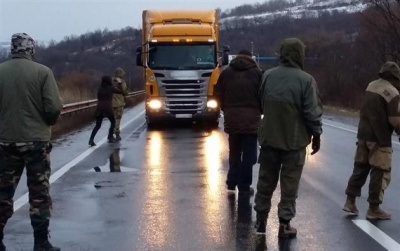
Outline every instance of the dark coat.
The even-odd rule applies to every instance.
[[[106,117],[115,116],[113,115],[112,104],[112,98],[114,93],[119,94],[123,94],[122,90],[119,89],[111,85],[102,85],[99,89],[97,95],[98,101],[97,108],[95,113],[95,117]]]
[[[261,81],[262,73],[253,59],[247,56],[242,56],[240,55],[231,61],[230,65],[225,69],[221,73],[215,88],[215,93],[217,97],[224,115],[224,129],[227,134],[256,134],[261,118],[259,91]]]

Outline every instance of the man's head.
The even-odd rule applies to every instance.
[[[125,71],[120,67],[119,67],[115,69],[115,77],[124,78],[125,74]]]
[[[252,54],[249,50],[243,49],[239,51],[238,54],[239,55],[252,57]]]
[[[395,80],[400,81],[400,69],[398,65],[394,62],[390,61],[386,61],[382,66],[379,72],[379,77],[388,80],[392,79]]]
[[[33,57],[35,53],[35,41],[28,34],[24,33],[17,33],[12,35],[11,40],[11,54],[25,54],[29,55]]]
[[[305,46],[303,42],[299,39],[297,38],[288,38],[282,41],[280,48],[280,60],[283,65],[285,65],[298,68],[303,69],[304,60],[305,56]]]

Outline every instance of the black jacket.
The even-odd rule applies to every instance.
[[[228,67],[221,72],[215,88],[215,94],[217,97],[224,115],[224,128],[225,132],[234,134],[238,133],[251,134],[256,134],[261,118],[259,91],[261,81],[262,73],[253,59],[247,56],[242,56],[240,55],[233,59]]]
[[[115,116],[113,115],[112,104],[112,98],[114,93],[121,94],[122,94],[122,90],[119,89],[111,85],[102,85],[98,90],[97,96],[98,100],[97,108],[95,113],[95,117],[106,117]]]

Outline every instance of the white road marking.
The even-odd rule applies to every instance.
[[[107,137],[104,137],[103,139],[98,142],[96,146],[92,147],[91,147],[69,162],[62,167],[53,174],[51,175],[50,180],[49,179],[50,184],[56,181],[57,180],[74,166],[84,159],[97,149],[97,148],[103,144],[107,141]],[[14,206],[14,212],[16,211],[28,202],[29,196],[28,191],[15,201]],[[125,128],[125,127],[144,114],[144,111],[142,111],[133,118],[131,119],[121,126],[121,129]]]
[[[353,130],[343,127],[342,127],[335,125],[329,123],[323,122],[323,125],[325,125],[335,128],[343,130],[349,132],[357,134],[357,131]],[[399,145],[400,145],[400,143],[396,141],[392,141],[392,144]]]
[[[357,226],[370,236],[386,249],[390,251],[396,251],[400,250],[400,244],[395,241],[378,228],[371,223],[367,220],[352,220],[355,225]]]

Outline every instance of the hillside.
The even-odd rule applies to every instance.
[[[377,47],[370,29],[366,29],[364,18],[368,14],[361,16],[359,13],[368,7],[362,0],[316,0],[312,1],[298,0],[294,2],[287,2],[280,0],[273,0],[262,4],[250,5],[242,5],[220,13],[221,18],[220,45],[228,44],[231,48],[231,54],[235,54],[239,50],[245,48],[254,51],[255,56],[276,56],[279,51],[279,44],[285,37],[298,37],[304,41],[307,46],[306,56],[314,60],[306,62],[306,70],[313,74],[319,84],[321,95],[324,101],[333,104],[339,103],[345,106],[354,107],[359,104],[365,86],[368,81],[376,76],[375,72],[386,56],[378,55],[382,52]],[[53,69],[63,89],[73,86],[80,91],[86,90],[88,96],[94,97],[101,75],[112,74],[116,67],[122,67],[127,73],[126,78],[131,90],[143,89],[142,68],[135,65],[135,48],[141,44],[141,30],[128,27],[117,31],[99,30],[81,35],[68,37],[59,43],[52,43],[45,47],[40,45],[37,51],[37,61],[49,66]],[[260,67],[265,70],[275,65],[277,61],[260,61]],[[0,53],[0,61],[5,60],[5,56]]]

